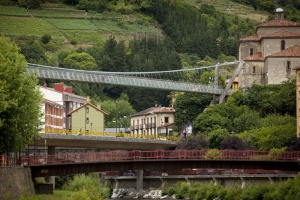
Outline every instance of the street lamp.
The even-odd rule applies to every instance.
[[[117,112],[116,117],[116,134],[118,132],[117,128],[118,130],[118,111],[119,113],[118,108],[118,100],[115,100],[116,106],[116,112],[117,110],[116,114]]]
[[[84,108],[85,108],[85,117],[84,121],[85,125],[85,134],[86,132],[86,124],[90,123],[87,121],[89,121],[87,117],[86,118],[88,111],[89,113],[89,108],[86,104]]]
[[[186,110],[184,110],[182,111],[183,115],[183,128],[182,129],[183,137],[186,138],[186,132],[185,127],[186,123],[185,125],[185,120]]]

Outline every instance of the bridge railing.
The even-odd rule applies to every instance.
[[[149,139],[166,140],[177,141],[178,139],[179,138],[175,136],[171,136],[151,135],[142,134],[122,133],[109,133],[105,132],[89,131],[72,130],[54,129],[43,129],[39,132],[41,133],[50,134],[70,135],[74,135],[91,136],[106,137],[125,138],[144,139]]]
[[[141,160],[156,159],[154,160],[173,159],[182,160],[187,159],[208,160],[212,159],[225,160],[242,160],[246,159],[251,160],[277,160],[294,161],[296,160],[300,162],[300,151],[294,151],[282,152],[274,156],[271,152],[267,151],[258,151],[248,150],[244,151],[234,150],[227,150],[219,151],[222,153],[222,157],[211,158],[207,158],[206,155],[209,150],[155,150],[151,151],[137,150],[131,151],[118,151],[96,152],[93,151],[89,152],[63,153],[55,154],[53,155],[41,154],[26,156],[18,158],[2,156],[0,166],[20,166],[41,165],[57,163],[81,163],[90,162],[113,161],[136,160]]]

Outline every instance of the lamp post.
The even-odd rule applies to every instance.
[[[185,125],[185,120],[186,110],[184,110],[182,111],[183,115],[183,126],[182,130],[183,134],[183,137],[186,138],[186,134]]]
[[[116,114],[117,112],[116,117],[116,134],[118,131],[118,112],[119,114],[118,107],[118,100],[115,101],[116,105]]]
[[[85,134],[86,132],[86,124],[87,120],[86,117],[87,109],[87,105],[85,105],[85,117],[84,121],[85,127]]]

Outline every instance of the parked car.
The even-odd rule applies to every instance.
[[[129,171],[125,171],[123,174],[123,176],[136,176],[136,172],[131,170],[127,170]]]

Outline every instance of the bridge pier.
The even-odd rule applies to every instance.
[[[119,187],[119,180],[116,178],[114,178],[115,184],[115,189],[118,189]]]
[[[47,183],[51,183],[53,185],[53,189],[55,189],[55,176],[48,176],[50,177],[46,177],[46,181]],[[55,146],[48,146],[47,154],[50,155],[55,155]]]
[[[101,184],[105,184],[106,180],[105,181],[106,172],[100,172],[100,182]]]
[[[242,181],[241,188],[245,188],[246,184],[246,182],[244,178],[242,177],[240,177],[241,181]]]
[[[143,189],[143,170],[136,170],[136,189],[139,190]]]

